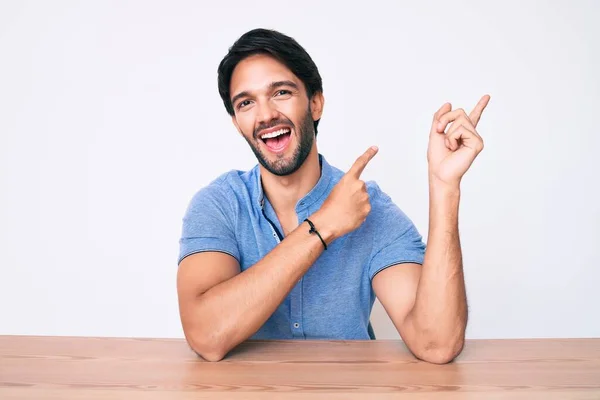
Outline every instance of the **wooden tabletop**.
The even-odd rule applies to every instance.
[[[260,341],[244,343],[223,360],[215,363],[206,362],[196,356],[182,339],[139,339],[0,336],[0,399],[158,399],[346,399],[391,399],[402,398],[433,399],[600,399],[600,339],[520,340],[469,340],[459,358],[450,364],[438,365],[417,361],[400,341]]]

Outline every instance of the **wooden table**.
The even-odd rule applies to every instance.
[[[530,340],[470,340],[459,358],[449,365],[437,365],[416,361],[400,341],[296,341],[248,342],[238,347],[225,359],[216,363],[205,362],[194,354],[183,340],[0,336],[0,399],[128,399],[306,399],[390,399],[394,398],[441,399],[600,399],[600,339]]]

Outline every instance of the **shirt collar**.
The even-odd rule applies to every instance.
[[[323,155],[319,154],[319,160],[321,168],[321,174],[319,179],[315,186],[302,198],[298,202],[296,206],[296,212],[312,205],[321,199],[324,193],[326,193],[330,185],[332,176],[332,168]],[[256,199],[260,209],[264,206],[265,198],[261,181],[260,170],[257,164],[255,168],[254,184],[257,191]]]

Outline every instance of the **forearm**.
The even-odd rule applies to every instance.
[[[409,316],[420,342],[418,346],[421,352],[434,354],[434,358],[453,358],[462,350],[467,319],[467,308],[460,241],[458,229],[458,218],[460,194],[459,188],[453,189],[430,185],[429,233],[424,261],[416,295],[415,304]]]
[[[317,236],[308,234],[309,226],[305,221],[255,265],[230,279],[213,287],[199,297],[195,313],[202,324],[198,324],[197,336],[201,336],[209,358],[217,360],[223,357],[233,348],[251,336],[264,324],[323,251],[323,244]],[[319,214],[310,217],[328,245],[334,238],[333,233],[327,231],[320,221]]]

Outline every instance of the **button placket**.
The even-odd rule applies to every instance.
[[[298,281],[294,287],[292,291],[291,304],[291,310],[290,308],[291,316],[291,323],[292,333],[294,337],[299,338],[304,338],[302,327],[300,323],[302,320],[302,288],[303,276]],[[297,217],[300,217],[299,213]]]
[[[304,275],[297,282],[292,291],[291,304],[291,324],[293,336],[299,338],[305,338],[304,325],[302,324],[303,318],[303,285]],[[303,210],[298,213],[297,214],[299,224],[301,224],[307,216],[307,210]],[[303,201],[298,204],[303,205]]]
[[[292,290],[291,296],[290,309],[290,320],[292,333],[293,337],[297,338],[301,338],[302,334],[299,323],[301,316],[301,293],[300,291],[301,279]]]

